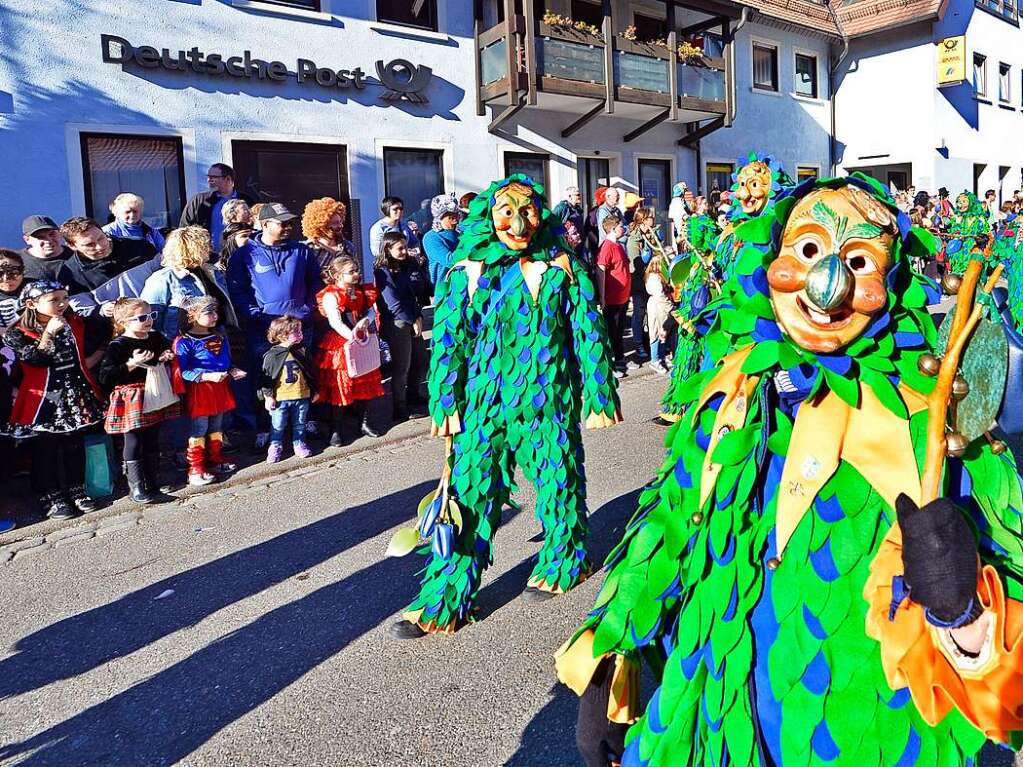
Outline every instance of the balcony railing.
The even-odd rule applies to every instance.
[[[535,92],[628,102],[670,109],[673,115],[679,110],[727,116],[731,108],[727,68],[728,47],[719,36],[706,35],[693,41],[705,54],[694,61],[684,61],[666,45],[636,42],[617,37],[608,44],[602,36],[568,27],[554,26],[517,16],[477,34],[480,80],[480,107],[489,101],[502,100],[514,104],[523,90],[527,92],[530,104],[535,103]]]

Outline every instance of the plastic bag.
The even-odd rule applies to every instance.
[[[178,402],[178,396],[174,393],[170,378],[165,364],[159,363],[148,367],[146,377],[143,404],[143,413],[150,413],[157,412]]]
[[[95,499],[108,497],[112,495],[114,490],[115,474],[111,464],[112,446],[111,438],[106,434],[89,434],[84,436],[85,458],[85,489],[88,496]]]
[[[355,378],[377,370],[381,364],[380,343],[377,334],[368,331],[362,340],[354,337],[345,344],[344,349],[347,371],[350,378]]]

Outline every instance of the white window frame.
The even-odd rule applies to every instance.
[[[754,93],[781,95],[782,71],[782,46],[779,41],[757,37],[750,37],[750,64],[751,89]],[[773,89],[765,88],[757,85],[755,79],[755,51],[757,47],[773,49],[775,55],[776,83]]]
[[[793,66],[792,78],[793,86],[792,95],[797,98],[816,102],[823,100],[821,95],[822,83],[820,61],[820,55],[816,52],[795,48],[793,48],[792,62]],[[809,95],[798,92],[797,87],[798,80],[797,57],[802,56],[814,59],[815,79],[815,95]]]
[[[1002,104],[1011,104],[1012,100],[1012,90],[1011,86],[1012,72],[1012,66],[1004,62],[999,62],[998,101]]]
[[[980,98],[987,98],[988,83],[987,70],[988,59],[985,55],[975,52],[973,55],[973,76],[972,80],[974,95]],[[978,86],[977,78],[978,66],[978,58],[979,60],[979,70],[981,74],[981,82],[982,88]]]
[[[702,192],[697,193],[694,189],[694,194],[705,197],[709,200],[711,192],[709,185],[709,165],[714,164],[728,165],[732,166],[732,175],[738,172],[740,166],[736,164],[736,159],[723,156],[703,157],[703,167],[699,169],[701,176],[702,184],[698,184],[698,188],[702,189]],[[730,178],[727,188],[718,191],[724,192],[730,191],[733,183]]]
[[[436,0],[437,29],[436,31],[425,28],[401,24],[378,18],[377,0],[370,0],[371,6],[370,12],[373,23],[371,27],[375,31],[386,33],[401,33],[416,37],[446,41],[450,40],[449,35],[444,31],[447,27],[447,3],[442,0]]]
[[[799,177],[800,170],[805,169],[813,169],[815,172],[815,178],[821,178],[821,166],[816,163],[798,163],[796,166],[796,183],[802,183],[802,181]]]
[[[185,180],[185,204],[200,190],[205,188],[205,172],[208,165],[202,166],[202,179],[196,157],[196,141],[194,129],[161,128],[155,125],[124,125],[112,123],[67,123],[65,127],[65,141],[72,215],[82,216],[86,214],[85,175],[80,134],[105,133],[122,135],[126,137],[149,136],[181,139],[183,168]],[[219,158],[209,162],[218,162]]]
[[[384,154],[384,149],[411,150],[440,150],[442,154],[442,166],[444,185],[445,190],[455,190],[454,165],[454,146],[452,142],[440,141],[426,141],[391,139],[375,139],[374,158],[376,166],[377,182],[377,194],[374,202],[378,203],[383,196],[385,187]]]

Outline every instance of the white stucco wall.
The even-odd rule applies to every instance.
[[[771,154],[794,179],[797,166],[813,166],[826,176],[829,172],[830,111],[828,87],[828,45],[827,40],[750,22],[738,31],[735,44],[735,87],[737,110],[733,127],[712,133],[702,143],[704,161],[734,162],[739,156],[754,151]],[[752,45],[754,41],[777,46],[779,53],[779,89],[777,93],[753,89]],[[818,67],[818,98],[813,100],[795,94],[795,52],[817,56]]]
[[[1001,186],[1004,197],[1020,186],[1020,169],[1023,164],[1023,145],[1018,139],[1023,122],[1020,111],[1023,76],[1023,33],[1019,28],[974,7],[970,0],[952,0],[941,22],[922,24],[854,41],[842,69],[836,96],[836,136],[842,149],[840,166],[846,170],[869,166],[911,163],[915,186],[932,192],[943,186],[953,192],[973,188],[974,163],[986,165],[978,181],[978,189],[999,188],[999,166],[1009,169]],[[936,40],[963,33],[967,34],[968,76],[972,78],[972,58],[974,51],[988,56],[988,99],[978,100],[973,96],[971,83],[940,90],[936,85]],[[997,90],[999,62],[1010,64],[1012,92],[1009,105],[999,105]]]
[[[664,123],[629,144],[621,138],[642,120],[602,116],[567,140],[559,132],[578,115],[527,108],[506,124],[504,136],[488,134],[489,119],[475,114],[471,8],[469,0],[440,1],[439,33],[424,33],[376,23],[374,0],[322,0],[325,13],[316,18],[242,5],[242,0],[150,0],[146,3],[5,0],[0,36],[0,151],[5,161],[0,180],[0,245],[20,247],[20,220],[29,213],[45,213],[58,221],[86,211],[79,133],[84,131],[181,136],[183,145],[187,196],[206,188],[205,169],[215,161],[231,162],[231,142],[238,139],[332,143],[347,146],[350,194],[361,202],[364,239],[374,218],[383,189],[382,153],[385,146],[445,149],[445,185],[458,193],[481,188],[503,172],[502,156],[505,151],[542,151],[551,153],[551,197],[557,201],[564,187],[577,183],[576,157],[599,154],[612,160],[612,175],[631,187],[636,184],[639,157],[670,159],[674,177],[696,182],[695,153],[676,144],[683,127]],[[737,55],[738,115],[735,126],[704,139],[703,161],[732,160],[750,149],[772,153],[794,174],[797,163],[827,168],[826,49],[822,43],[750,24],[740,34]],[[388,106],[378,98],[380,90],[326,90],[290,80],[278,83],[120,66],[102,62],[100,35],[119,35],[133,44],[188,51],[192,46],[229,56],[250,50],[255,58],[283,61],[292,70],[300,56],[332,69],[359,67],[375,77],[374,61],[404,58],[434,70],[428,106]],[[750,37],[756,36],[779,42],[781,95],[765,96],[751,93]],[[792,98],[793,45],[820,54],[821,101],[813,103]]]

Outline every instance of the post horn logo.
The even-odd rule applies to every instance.
[[[424,65],[417,66],[404,59],[395,59],[386,64],[381,60],[376,62],[376,69],[379,79],[386,90],[381,96],[383,100],[393,102],[403,99],[416,104],[427,103],[428,99],[423,93],[432,76],[432,69]]]

